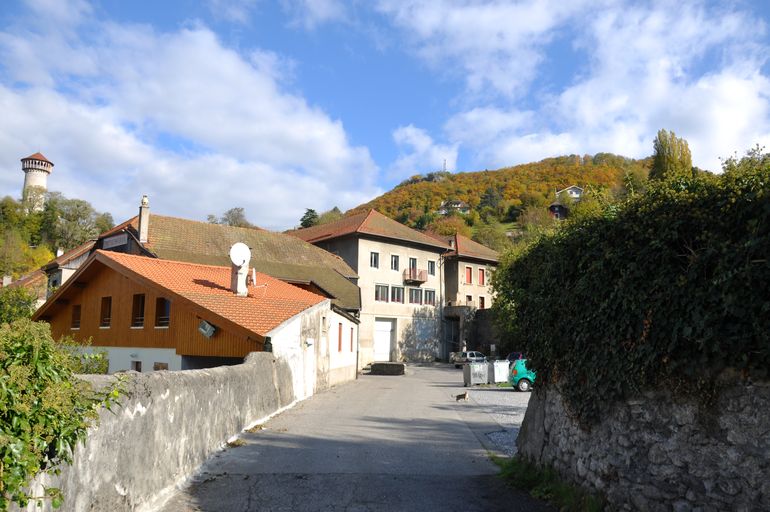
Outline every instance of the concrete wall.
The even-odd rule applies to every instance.
[[[66,496],[61,511],[154,511],[168,496],[174,485],[181,482],[231,437],[252,424],[293,403],[295,395],[292,373],[287,363],[270,353],[255,353],[249,355],[243,365],[177,372],[127,373],[127,394],[114,412],[102,411],[100,425],[90,430],[85,446],[79,445],[75,453],[73,466],[63,467],[60,477],[46,480],[46,484],[60,487]],[[99,376],[88,379],[104,384],[113,377]],[[27,508],[30,512],[40,510],[32,504]],[[42,510],[50,510],[50,503],[45,503]]]
[[[615,405],[610,413],[589,431],[580,429],[566,412],[559,394],[552,386],[535,387],[517,441],[519,452],[527,459],[554,467],[564,477],[606,496],[613,510],[670,511],[700,510],[706,512],[727,510],[764,511],[770,509],[770,381],[723,388],[717,402],[706,411],[693,402],[675,400],[668,392],[651,392]]]

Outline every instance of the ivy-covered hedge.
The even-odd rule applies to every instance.
[[[714,390],[716,378],[727,368],[736,368],[739,375],[766,379],[770,365],[770,158],[755,151],[741,161],[729,160],[722,175],[706,175],[651,185],[647,193],[605,211],[603,216],[572,223],[500,265],[495,277],[497,321],[512,343],[528,354],[529,363],[538,373],[538,380],[557,383],[570,409],[585,424],[597,419],[606,405],[652,387],[669,386],[677,393],[698,393],[705,399]]]

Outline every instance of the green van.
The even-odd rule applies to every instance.
[[[526,359],[516,359],[510,364],[508,381],[512,387],[523,392],[530,391],[537,375],[526,367]]]

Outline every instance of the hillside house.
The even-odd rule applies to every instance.
[[[232,268],[183,262],[97,250],[49,299],[34,315],[34,320],[49,321],[54,338],[70,334],[77,342],[91,340],[91,347],[108,351],[110,373],[129,369],[138,371],[195,369],[240,363],[248,353],[270,349],[293,369],[295,398],[307,397],[317,390],[355,377],[356,363],[357,318],[332,311],[331,299],[257,272],[249,272],[246,296],[238,296],[232,288]]]
[[[470,205],[464,201],[458,200],[448,200],[442,202],[439,207],[438,213],[442,215],[447,215],[451,213],[457,213],[466,214],[470,212]]]
[[[565,219],[569,214],[569,205],[579,202],[583,194],[584,189],[575,185],[559,190],[555,191],[555,200],[549,206],[549,212],[552,217],[556,219]]]

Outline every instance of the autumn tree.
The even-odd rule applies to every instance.
[[[475,241],[498,252],[503,252],[511,247],[511,243],[503,226],[499,224],[491,224],[489,225],[484,225],[478,228],[472,238]]]
[[[464,221],[463,219],[458,216],[449,216],[447,217],[439,218],[427,226],[427,230],[435,233],[439,235],[448,236],[458,234],[468,237],[471,237],[471,230]]]
[[[654,147],[653,164],[649,176],[650,179],[660,181],[674,178],[689,177],[693,175],[693,170],[690,150],[687,141],[681,138],[676,137],[675,132],[660,129],[653,143]]]
[[[332,209],[322,213],[318,217],[317,223],[318,225],[330,223],[338,220],[342,218],[343,214],[339,208],[335,206]]]

